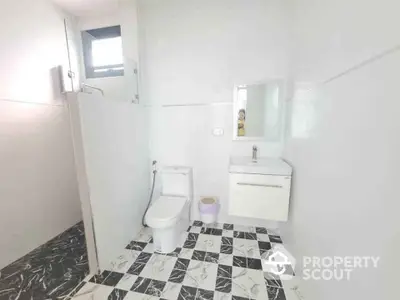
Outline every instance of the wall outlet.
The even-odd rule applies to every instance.
[[[222,128],[214,128],[213,131],[213,135],[216,136],[220,136],[224,135],[224,129]]]

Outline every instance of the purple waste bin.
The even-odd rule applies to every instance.
[[[217,218],[219,210],[219,204],[216,198],[212,197],[204,197],[200,199],[199,204],[199,209],[201,221],[206,224],[216,223],[217,219]]]

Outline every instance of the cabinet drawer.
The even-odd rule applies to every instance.
[[[230,198],[229,213],[232,215],[247,217],[258,218],[269,220],[286,221],[288,218],[288,212],[290,193],[290,188],[291,176],[273,176],[261,175],[239,174],[230,174]]]

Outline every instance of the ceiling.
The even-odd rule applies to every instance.
[[[83,16],[95,15],[99,14],[110,13],[116,10],[118,7],[119,0],[51,0],[58,5],[63,9],[69,13],[78,17]]]

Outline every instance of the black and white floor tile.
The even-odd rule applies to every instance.
[[[63,299],[73,291],[79,283],[83,287],[82,280],[88,275],[89,269],[83,223],[80,222],[63,233],[6,267],[0,270],[0,300],[24,300]]]
[[[194,221],[174,252],[166,255],[154,252],[151,228],[144,228],[136,239],[127,245],[120,257],[114,262],[111,270],[105,270],[102,274],[85,279],[73,292],[68,299],[79,300],[93,299],[98,300],[137,300],[237,300],[252,299],[297,300],[296,293],[297,285],[293,282],[279,280],[276,276],[270,276],[262,271],[261,255],[276,243],[282,243],[279,233],[274,230],[256,227],[241,226],[232,224],[215,224],[208,226],[199,221]]]

